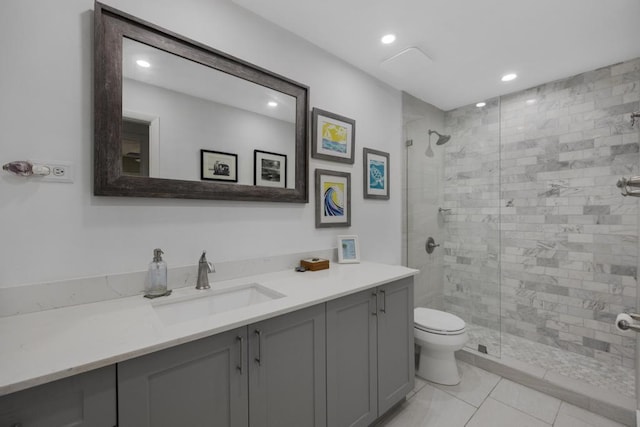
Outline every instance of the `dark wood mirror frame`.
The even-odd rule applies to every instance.
[[[147,197],[202,199],[308,203],[308,175],[307,152],[309,97],[309,88],[296,82],[176,34],[100,3],[95,2],[95,49],[94,53],[95,79],[94,191],[94,195],[107,196]],[[187,59],[289,95],[296,99],[295,148],[295,188],[279,188],[211,182],[204,182],[123,175],[121,160],[122,104],[122,40],[124,36]]]

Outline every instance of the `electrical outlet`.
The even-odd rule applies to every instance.
[[[74,168],[72,163],[65,161],[43,160],[33,160],[33,163],[45,166],[49,168],[50,172],[49,174],[41,177],[42,181],[57,182],[61,182],[72,183],[74,178]]]

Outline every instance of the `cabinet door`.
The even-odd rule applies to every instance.
[[[248,384],[246,364],[246,327],[234,330],[126,361],[118,365],[118,407],[120,427],[233,426],[248,426]]]
[[[0,399],[0,426],[45,427],[113,427],[116,423],[116,379],[115,366],[110,366],[74,376],[5,396]]]
[[[410,277],[378,287],[378,413],[381,415],[407,395],[414,388],[414,345],[413,322],[413,278]]]
[[[333,427],[354,426],[369,426],[377,417],[377,350],[376,303],[375,290],[369,290],[327,302],[326,308],[327,340],[327,417],[328,425]]]
[[[319,427],[326,426],[326,397],[325,306],[322,304],[257,323],[249,326],[250,344],[249,376],[250,380],[250,422],[252,427]]]

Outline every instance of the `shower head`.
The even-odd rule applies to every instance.
[[[436,145],[442,145],[449,141],[451,137],[450,135],[443,135],[438,132],[433,130],[428,130],[429,138],[433,132],[434,133],[437,135],[438,135],[438,140],[436,141]]]

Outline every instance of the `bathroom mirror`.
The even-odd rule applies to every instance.
[[[308,125],[308,87],[173,33],[102,4],[95,3],[95,137],[94,194],[108,196],[159,197],[308,203],[307,129]]]

